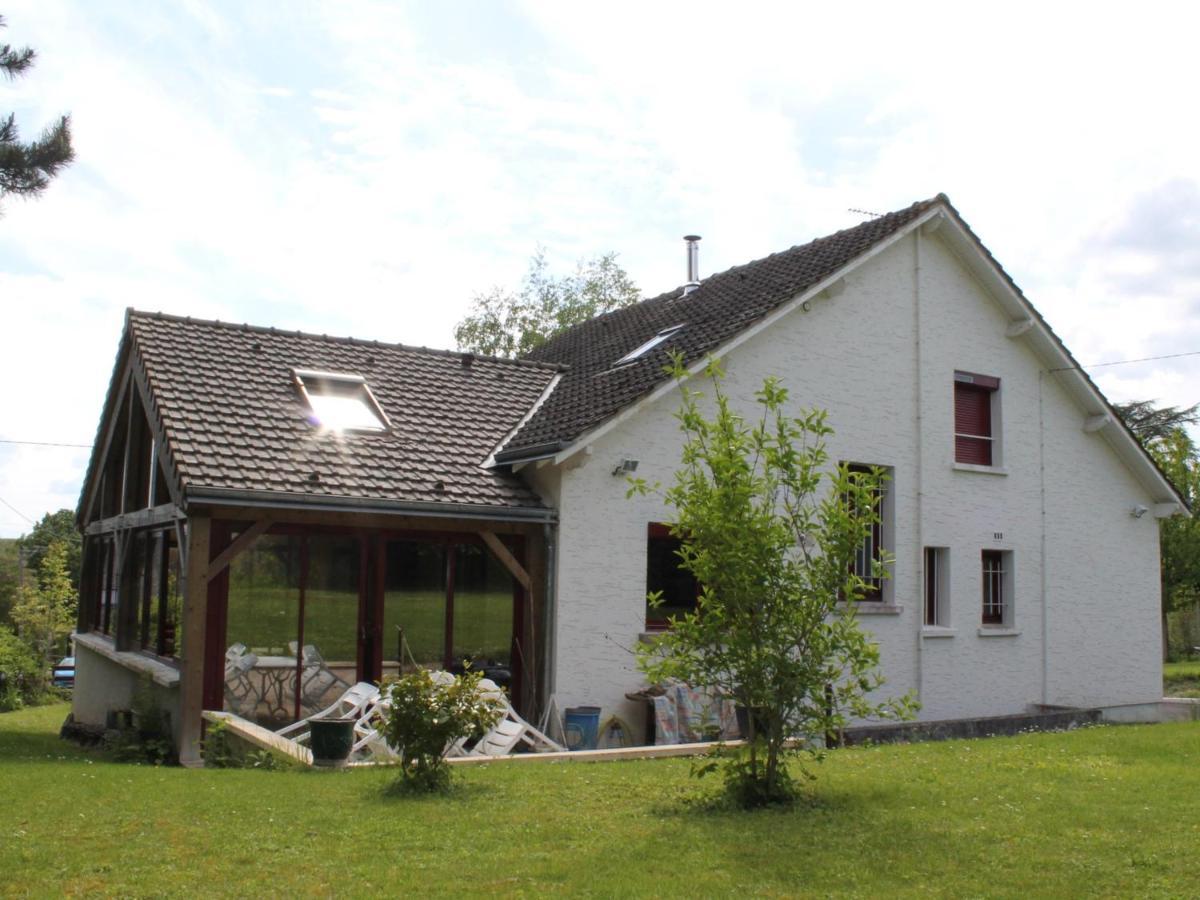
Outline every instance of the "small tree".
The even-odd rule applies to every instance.
[[[680,564],[703,585],[696,612],[676,619],[655,645],[639,647],[639,666],[653,682],[673,677],[731,698],[748,710],[748,746],[726,767],[726,785],[736,802],[747,807],[791,800],[797,791],[786,767],[790,738],[801,738],[804,751],[821,758],[814,739],[841,730],[850,717],[906,717],[916,708],[911,697],[874,703],[866,696],[884,682],[878,670],[878,650],[858,626],[854,609],[867,587],[852,563],[877,517],[878,472],[857,474],[841,464],[829,472],[824,440],[831,433],[824,411],[808,411],[795,418],[784,413],[788,393],[776,379],[767,379],[757,395],[759,419],[750,425],[734,412],[721,388],[722,370],[714,359],[705,371],[714,388],[715,416],[709,419],[699,407],[703,396],[683,383],[686,373],[678,358],[672,368],[684,398],[677,416],[685,436],[681,467],[672,486],[661,495],[673,510],[672,533],[681,540]],[[658,491],[641,479],[632,479],[631,495]],[[874,576],[886,575],[880,563]]]
[[[73,586],[78,590],[82,556],[82,538],[76,526],[74,510],[61,509],[53,513],[47,513],[30,529],[29,533],[18,539],[24,555],[25,565],[34,570],[40,570],[42,558],[51,544],[56,541],[61,542],[66,548],[67,571]]]
[[[453,679],[437,680],[429,670],[419,669],[383,686],[390,705],[385,715],[384,734],[389,745],[401,750],[400,785],[404,790],[422,793],[446,790],[450,783],[450,774],[445,763],[446,754],[460,740],[481,734],[495,725],[503,712],[495,697],[480,689],[481,672],[467,672]]]
[[[27,585],[20,590],[11,615],[21,637],[44,660],[47,679],[50,669],[63,646],[65,638],[72,632],[76,619],[78,596],[71,584],[67,570],[67,550],[63,542],[53,541],[39,563],[37,585]]]
[[[557,277],[549,273],[544,250],[539,249],[532,258],[530,268],[516,293],[497,287],[473,298],[471,313],[455,326],[455,338],[459,349],[483,354],[510,357],[523,356],[566,328],[606,312],[635,303],[639,298],[638,288],[616,261],[616,253],[609,253],[579,264],[574,275]]]

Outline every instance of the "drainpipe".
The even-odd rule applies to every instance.
[[[1042,699],[1043,706],[1049,705],[1048,676],[1048,620],[1047,597],[1046,508],[1045,451],[1044,424],[1044,402],[1043,397],[1045,372],[1039,369],[1038,378],[1039,450],[1040,525],[1041,585]]]
[[[923,500],[923,433],[922,408],[922,356],[920,298],[920,283],[922,263],[922,243],[921,228],[915,229],[914,259],[914,318],[915,352],[916,484],[916,566],[913,571],[918,574],[915,626],[916,633],[915,676],[918,701],[923,697],[923,663],[924,641],[922,636],[925,598],[922,578],[929,576],[925,571],[923,529],[924,511]]]
[[[554,526],[545,522],[543,529],[546,568],[545,583],[544,623],[545,637],[545,663],[543,708],[544,712],[555,692],[556,640],[555,622],[556,600],[556,535]]]

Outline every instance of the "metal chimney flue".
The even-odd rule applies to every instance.
[[[685,235],[684,239],[687,245],[687,280],[682,291],[684,295],[689,294],[700,286],[699,275],[699,255],[698,244],[701,239],[700,235]]]

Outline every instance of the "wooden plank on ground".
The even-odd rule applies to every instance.
[[[561,761],[594,762],[706,755],[717,747],[738,748],[745,744],[745,740],[737,739],[720,742],[702,742],[667,745],[653,745],[580,751],[572,751],[533,753],[520,753],[496,757],[489,756],[448,758],[446,762],[452,765],[485,764],[491,762],[546,762]],[[806,743],[798,739],[790,739],[784,743],[790,749]]]
[[[279,735],[250,721],[231,713],[220,711],[205,711],[202,716],[207,722],[223,724],[228,732],[260,749],[282,754],[307,766],[312,766],[313,762],[311,749]]]

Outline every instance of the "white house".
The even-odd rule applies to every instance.
[[[1023,713],[1036,705],[1113,708],[1161,699],[1158,518],[1186,512],[1183,501],[1044,321],[943,195],[844,231],[699,280],[693,263],[686,286],[576,326],[519,362],[131,313],[79,513],[86,541],[76,717],[93,723],[128,700],[134,669],[152,673],[177,717],[183,756],[192,756],[200,709],[249,703],[253,717],[287,721],[317,701],[307,679],[324,669],[340,680],[377,678],[408,662],[453,665],[465,656],[510,673],[515,700],[534,713],[553,694],[561,707],[587,703],[640,722],[642,705],[625,697],[643,685],[629,650],[660,623],[646,607],[647,589],[664,588],[676,607],[693,601],[687,580],[673,571],[663,508],[654,498],[627,499],[622,464],[635,459],[639,476],[668,483],[680,457],[677,386],[661,372],[668,351],[678,351],[697,372],[710,354],[724,359],[729,396],[747,406],[766,375],[782,378],[796,406],[829,410],[831,459],[887,467],[890,475],[877,542],[895,556],[891,576],[859,613],[880,644],[887,692],[916,691],[926,720]],[[343,428],[322,413],[327,398],[353,411]],[[235,646],[260,660],[241,673],[228,661]],[[316,668],[296,648],[321,647]]]

